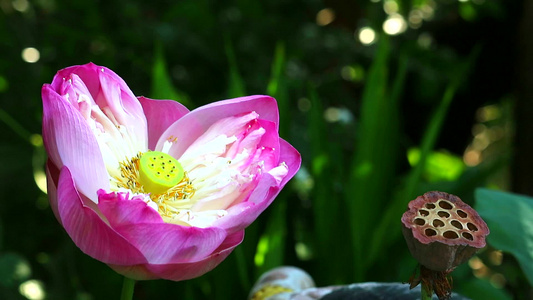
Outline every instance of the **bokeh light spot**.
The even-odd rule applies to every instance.
[[[295,244],[295,251],[298,258],[303,261],[307,261],[311,259],[312,259],[313,256],[310,247],[305,244],[301,242],[299,242]]]
[[[353,121],[353,117],[351,113],[348,109],[344,108],[328,107],[324,112],[324,119],[328,122],[332,123],[336,122],[340,122],[344,124],[347,124]]]
[[[32,134],[30,137],[30,142],[33,146],[38,147],[39,147],[43,145],[43,140],[41,135],[39,134]]]
[[[26,47],[28,48],[23,49],[22,54],[22,59],[26,62],[30,63],[34,63],[38,61],[40,58],[40,53],[36,48],[30,47]]]
[[[473,21],[475,20],[477,16],[477,12],[473,5],[471,3],[467,2],[462,2],[464,3],[460,3],[459,8],[459,13],[462,18],[467,21]]]
[[[393,35],[397,35],[404,32],[406,30],[407,26],[405,19],[400,15],[398,14],[394,14],[387,18],[383,24],[383,29],[386,34]]]
[[[4,77],[0,75],[0,92],[3,92],[7,90],[9,85],[8,82],[5,77]]]
[[[362,44],[367,45],[373,44],[376,40],[376,34],[374,30],[372,28],[368,27],[363,27],[359,30],[358,34],[358,38]]]
[[[490,278],[490,282],[492,286],[498,289],[500,289],[504,287],[507,281],[505,277],[501,274],[499,273],[495,273],[497,274],[493,274]]]
[[[302,112],[306,112],[310,110],[311,106],[311,102],[309,99],[305,98],[302,98],[298,99],[298,109]]]
[[[349,66],[344,66],[341,70],[341,75],[343,79],[348,81],[359,82],[363,80],[364,78],[364,72],[365,74],[364,68],[360,65],[353,65],[355,66],[347,65]]]
[[[22,12],[26,12],[29,8],[29,2],[26,0],[14,0],[12,3],[12,7],[17,11]]]
[[[384,2],[383,7],[384,11],[388,14],[394,14],[398,13],[399,9],[399,6],[397,2],[393,0],[388,0]]]
[[[414,9],[409,12],[408,20],[410,28],[416,29],[421,27],[423,19],[423,14],[421,10],[417,9]]]
[[[433,39],[431,35],[427,33],[421,33],[418,38],[417,41],[418,45],[422,48],[426,49],[430,48],[433,42]]]
[[[22,295],[28,299],[33,300],[41,300],[45,298],[45,293],[44,288],[42,282],[41,282],[37,280],[30,280],[23,282],[19,287],[19,291],[21,295]]]
[[[45,172],[41,170],[35,170],[33,174],[34,176],[34,180],[38,188],[45,194],[47,194],[47,181]]]
[[[477,150],[469,149],[464,153],[463,158],[464,163],[468,166],[472,166],[471,167],[478,165],[481,161],[481,152]]]
[[[316,23],[320,26],[324,26],[329,24],[334,21],[335,17],[335,13],[332,9],[328,8],[327,8],[320,10],[317,14],[316,19]]]

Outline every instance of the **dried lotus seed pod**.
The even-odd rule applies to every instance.
[[[450,271],[470,258],[478,250],[486,245],[485,238],[490,233],[486,224],[475,210],[465,203],[459,197],[444,192],[432,191],[418,197],[408,204],[408,209],[402,216],[402,230],[412,256],[422,265],[429,269],[436,271]]]

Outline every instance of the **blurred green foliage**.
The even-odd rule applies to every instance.
[[[201,277],[187,282],[151,281],[136,283],[135,299],[244,299],[261,273],[282,264],[299,266],[311,274],[319,286],[366,281],[406,281],[416,266],[402,238],[399,219],[409,201],[428,190],[440,190],[456,194],[473,206],[475,188],[484,186],[508,190],[513,125],[513,54],[522,0],[390,0],[360,1],[278,0],[256,1],[234,0],[128,1],[0,0],[0,299],[26,299],[31,288],[43,291],[46,299],[118,299],[122,278],[103,264],[81,253],[56,221],[43,192],[43,167],[45,159],[40,132],[41,113],[40,88],[61,68],[90,61],[111,68],[125,80],[136,95],[179,100],[191,109],[213,101],[249,94],[268,94],[277,98],[280,109],[281,136],[291,142],[303,155],[303,167],[274,203],[246,232],[245,241],[217,269]],[[475,299],[511,299],[527,299],[532,292],[523,270],[511,254],[526,251],[521,244],[500,244],[496,235],[493,242],[469,263],[454,271],[455,290]],[[480,204],[494,233],[505,229],[491,203]],[[384,21],[402,15],[398,36],[383,33]],[[40,53],[36,62],[21,53],[30,46]],[[376,35],[369,44],[363,43],[365,27]]]

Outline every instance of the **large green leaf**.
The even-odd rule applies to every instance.
[[[511,253],[517,259],[530,283],[533,285],[533,198],[525,196],[485,189],[476,189],[476,209],[487,224],[491,232],[487,238],[488,242],[494,247],[506,252]]]
[[[503,300],[510,300],[511,298],[509,294],[503,289],[496,288],[487,280],[475,277],[465,282],[461,283],[462,288],[458,292],[465,297],[469,297],[473,299],[480,299]]]

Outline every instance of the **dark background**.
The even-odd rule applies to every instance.
[[[275,202],[247,231],[245,242],[214,271],[190,282],[149,281],[137,283],[134,299],[244,299],[261,272],[282,264],[299,266],[311,274],[319,286],[366,281],[406,281],[417,264],[408,253],[397,225],[381,239],[374,230],[383,222],[400,222],[396,214],[386,214],[416,166],[416,152],[430,156],[409,194],[411,198],[433,188],[455,193],[468,203],[474,205],[473,190],[483,185],[533,196],[532,184],[533,42],[532,35],[533,5],[531,1],[506,0],[467,0],[327,1],[311,0],[221,1],[199,0],[163,1],[126,1],[0,0],[0,299],[25,299],[20,292],[27,281],[42,288],[47,299],[118,299],[122,279],[107,266],[84,255],[76,248],[54,217],[45,194],[36,183],[41,182],[45,157],[41,136],[41,85],[50,82],[58,69],[91,61],[112,69],[124,79],[136,95],[179,100],[191,109],[214,101],[249,94],[271,94],[278,99],[281,116],[281,134],[303,154],[302,170]],[[478,300],[489,294],[494,299],[531,299],[531,288],[514,258],[489,246],[471,262],[454,271],[456,291]],[[371,180],[377,188],[358,188],[357,169],[367,158],[381,163],[378,175]],[[382,24],[392,14],[390,7],[405,19],[407,29],[396,36],[383,33]],[[372,27],[379,38],[366,46],[357,37],[361,27]],[[20,54],[29,46],[39,50],[39,60],[30,64]],[[423,146],[429,131],[437,136],[426,153]],[[452,94],[449,106],[444,105],[447,92]],[[368,124],[377,124],[378,131],[368,131]],[[375,103],[374,109],[366,110],[364,103]]]

